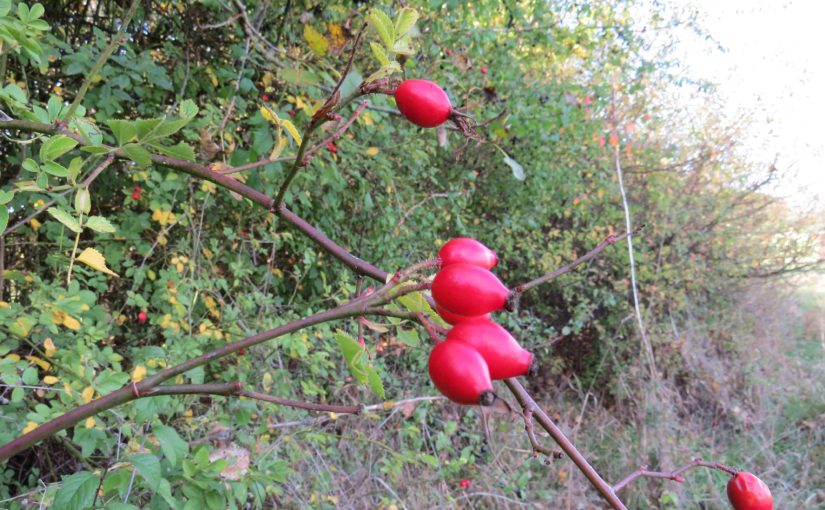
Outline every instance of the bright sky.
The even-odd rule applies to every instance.
[[[778,191],[783,195],[793,197],[791,202],[808,203],[818,195],[820,202],[825,201],[825,129],[825,28],[822,23],[825,18],[825,4],[815,0],[691,0],[701,13],[702,25],[726,51],[722,52],[695,37],[683,45],[687,63],[698,76],[719,84],[719,91],[728,101],[731,115],[740,109],[760,110],[759,120],[749,141],[749,151],[759,160],[768,163],[779,153],[778,169],[791,171],[796,175]]]

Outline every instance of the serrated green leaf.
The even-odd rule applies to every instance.
[[[106,122],[112,131],[118,141],[118,145],[121,146],[133,141],[137,135],[135,126],[132,122],[123,120],[107,120]]]
[[[63,483],[56,495],[52,507],[67,510],[87,510],[93,503],[99,483],[99,479],[95,474],[84,471],[63,478]]]
[[[84,187],[85,188],[81,188],[76,192],[74,206],[75,204],[75,211],[78,213],[88,214],[90,212],[91,204],[91,199],[89,189]]]
[[[91,216],[86,220],[85,226],[97,232],[106,233],[113,233],[116,231],[116,227],[107,219],[103,217],[99,216]]]
[[[43,16],[45,12],[45,8],[40,3],[36,3],[32,5],[29,12],[28,21],[31,22]]]
[[[84,162],[83,158],[79,157],[74,157],[71,161],[67,170],[68,172],[68,177],[74,182],[79,174],[82,168]]]
[[[395,41],[394,25],[388,16],[384,12],[377,8],[372,8],[367,18],[368,23],[376,30],[385,47],[387,48],[391,48]]]
[[[195,158],[195,153],[191,146],[183,142],[181,142],[176,145],[172,146],[151,145],[152,148],[164,155],[174,158],[189,161],[193,161]]]
[[[403,343],[408,346],[412,347],[416,347],[420,345],[421,341],[417,330],[413,329],[406,330],[406,329],[399,328],[397,334],[398,339]]]
[[[133,505],[127,503],[112,501],[113,502],[108,502],[104,508],[104,510],[140,510],[139,508]]]
[[[67,168],[55,162],[51,161],[46,161],[42,167],[45,172],[51,175],[59,177],[66,177],[70,174]]]
[[[414,54],[414,51],[411,46],[411,40],[409,36],[404,36],[397,40],[392,47],[392,51],[397,54],[406,56],[410,56]]]
[[[76,233],[80,233],[82,229],[77,219],[73,217],[70,213],[58,207],[50,207],[47,211],[50,215],[71,230]]]
[[[179,109],[179,115],[184,118],[190,119],[196,116],[199,110],[198,106],[196,105],[194,101],[190,99],[185,99],[187,100],[182,101]]]
[[[134,121],[134,123],[136,134],[139,140],[142,140],[149,134],[158,126],[163,122],[164,119],[156,118],[154,119],[141,119]]]
[[[0,16],[5,16],[7,15],[11,8],[11,0],[0,0]]]
[[[158,458],[151,454],[137,454],[128,459],[133,465],[137,471],[144,479],[152,490],[156,490],[158,487],[162,478],[161,471],[161,467]]]
[[[165,138],[175,133],[189,123],[191,119],[187,118],[180,118],[182,119],[170,120],[164,122],[156,128],[149,139],[154,140]]]
[[[122,148],[128,157],[132,160],[141,168],[148,168],[152,163],[150,153],[143,146],[136,144],[130,143],[123,146]]]
[[[41,161],[52,161],[71,150],[78,145],[78,142],[72,138],[64,135],[57,135],[50,138],[42,145],[39,153]]]
[[[35,325],[36,323],[35,319],[31,316],[25,315],[17,318],[9,327],[11,333],[20,337],[23,338],[27,337]]]
[[[0,207],[0,235],[4,232],[8,224],[9,218],[9,214],[8,210],[5,206]]]
[[[358,343],[358,342],[345,332],[338,330],[335,335],[339,348],[343,354],[351,374],[359,383],[364,384],[368,382],[368,367],[366,361],[366,355],[363,348]]]
[[[374,42],[370,42],[370,47],[374,55],[381,65],[383,67],[389,65],[389,60],[385,50],[382,46]]]
[[[385,391],[381,380],[374,368],[368,366],[367,372],[368,382],[371,389],[380,399],[385,399]]]
[[[176,466],[181,459],[189,452],[189,444],[181,438],[175,429],[167,426],[158,425],[153,427],[153,431],[159,442],[163,453],[172,465]]]
[[[394,29],[396,38],[404,37],[416,22],[419,16],[416,10],[408,7],[404,7],[398,13]]]
[[[80,150],[87,153],[96,154],[105,154],[110,153],[111,149],[105,147],[99,146],[83,146]]]
[[[291,84],[298,86],[310,86],[318,84],[321,80],[319,76],[313,72],[301,69],[286,68],[278,71],[278,77]]]

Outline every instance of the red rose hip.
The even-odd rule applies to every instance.
[[[477,240],[469,238],[456,238],[449,241],[443,246],[439,252],[439,257],[442,263],[442,267],[457,263],[464,263],[478,266],[489,270],[497,264],[498,258],[495,252]]]
[[[732,505],[735,510],[773,510],[772,496],[769,489],[765,483],[753,474],[744,471],[740,472],[730,479],[727,485],[727,491],[728,497]]]
[[[447,342],[461,342],[468,345],[481,354],[488,366],[491,379],[498,380],[526,375],[530,369],[533,358],[532,354],[520,346],[516,340],[505,328],[487,319],[476,319],[463,322],[451,329],[447,336]]]
[[[483,268],[467,264],[452,264],[441,269],[434,278],[432,286],[432,294],[437,304],[452,313],[465,316],[480,316],[504,308],[510,291],[493,273]]]
[[[490,315],[489,313],[479,316],[465,316],[453,313],[436,303],[435,308],[436,311],[443,320],[449,324],[456,325],[466,321],[480,319],[490,319]]]
[[[461,342],[453,342],[443,341],[434,347],[430,355],[428,364],[430,378],[438,390],[449,399],[459,404],[472,405],[491,405],[494,401],[495,397],[488,367],[481,355],[471,347]]]
[[[452,107],[449,99],[445,91],[435,83],[425,80],[413,79],[405,81],[398,86],[394,96],[398,107],[403,116],[416,125],[423,127],[435,127],[445,122],[449,117]]]
[[[137,318],[140,323],[144,323],[148,320],[148,316],[146,312],[142,310],[138,313]]]

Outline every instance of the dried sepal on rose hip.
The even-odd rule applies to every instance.
[[[461,342],[451,342],[443,341],[434,347],[429,356],[428,366],[430,378],[438,390],[446,397],[456,403],[468,405],[493,405],[495,397],[488,367],[481,354],[469,346]]]
[[[738,473],[730,479],[727,485],[727,495],[732,505],[735,510],[773,510],[773,505],[772,496],[769,488],[764,482],[754,475],[748,472],[743,471]]]
[[[475,319],[460,323],[451,329],[446,338],[446,342],[461,342],[468,345],[481,354],[488,366],[491,379],[499,380],[527,375],[530,371],[534,356],[528,351],[521,347],[514,337],[502,326],[487,319]]]
[[[454,238],[446,243],[439,251],[439,257],[442,267],[458,263],[462,263],[479,266],[485,269],[492,269],[498,262],[497,254],[482,243],[472,238]]]
[[[428,128],[439,126],[449,119],[452,108],[450,101],[445,91],[439,86],[431,81],[419,79],[411,79],[403,82],[396,88],[394,95],[396,104],[403,116],[416,125]]]
[[[432,295],[437,304],[451,313],[466,316],[479,316],[504,308],[510,293],[509,289],[491,272],[483,268],[472,265],[459,263],[443,267],[436,275],[432,284]]]

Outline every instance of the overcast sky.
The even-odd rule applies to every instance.
[[[781,193],[807,203],[818,194],[821,202],[825,195],[825,136],[823,132],[825,111],[825,3],[811,0],[691,0],[701,13],[702,25],[727,51],[722,52],[695,38],[685,38],[683,48],[688,65],[699,76],[719,83],[719,91],[727,100],[732,114],[738,110],[759,108],[759,121],[748,141],[749,151],[760,160],[769,162],[779,153],[778,168],[785,170],[793,170],[797,175],[781,189]]]

